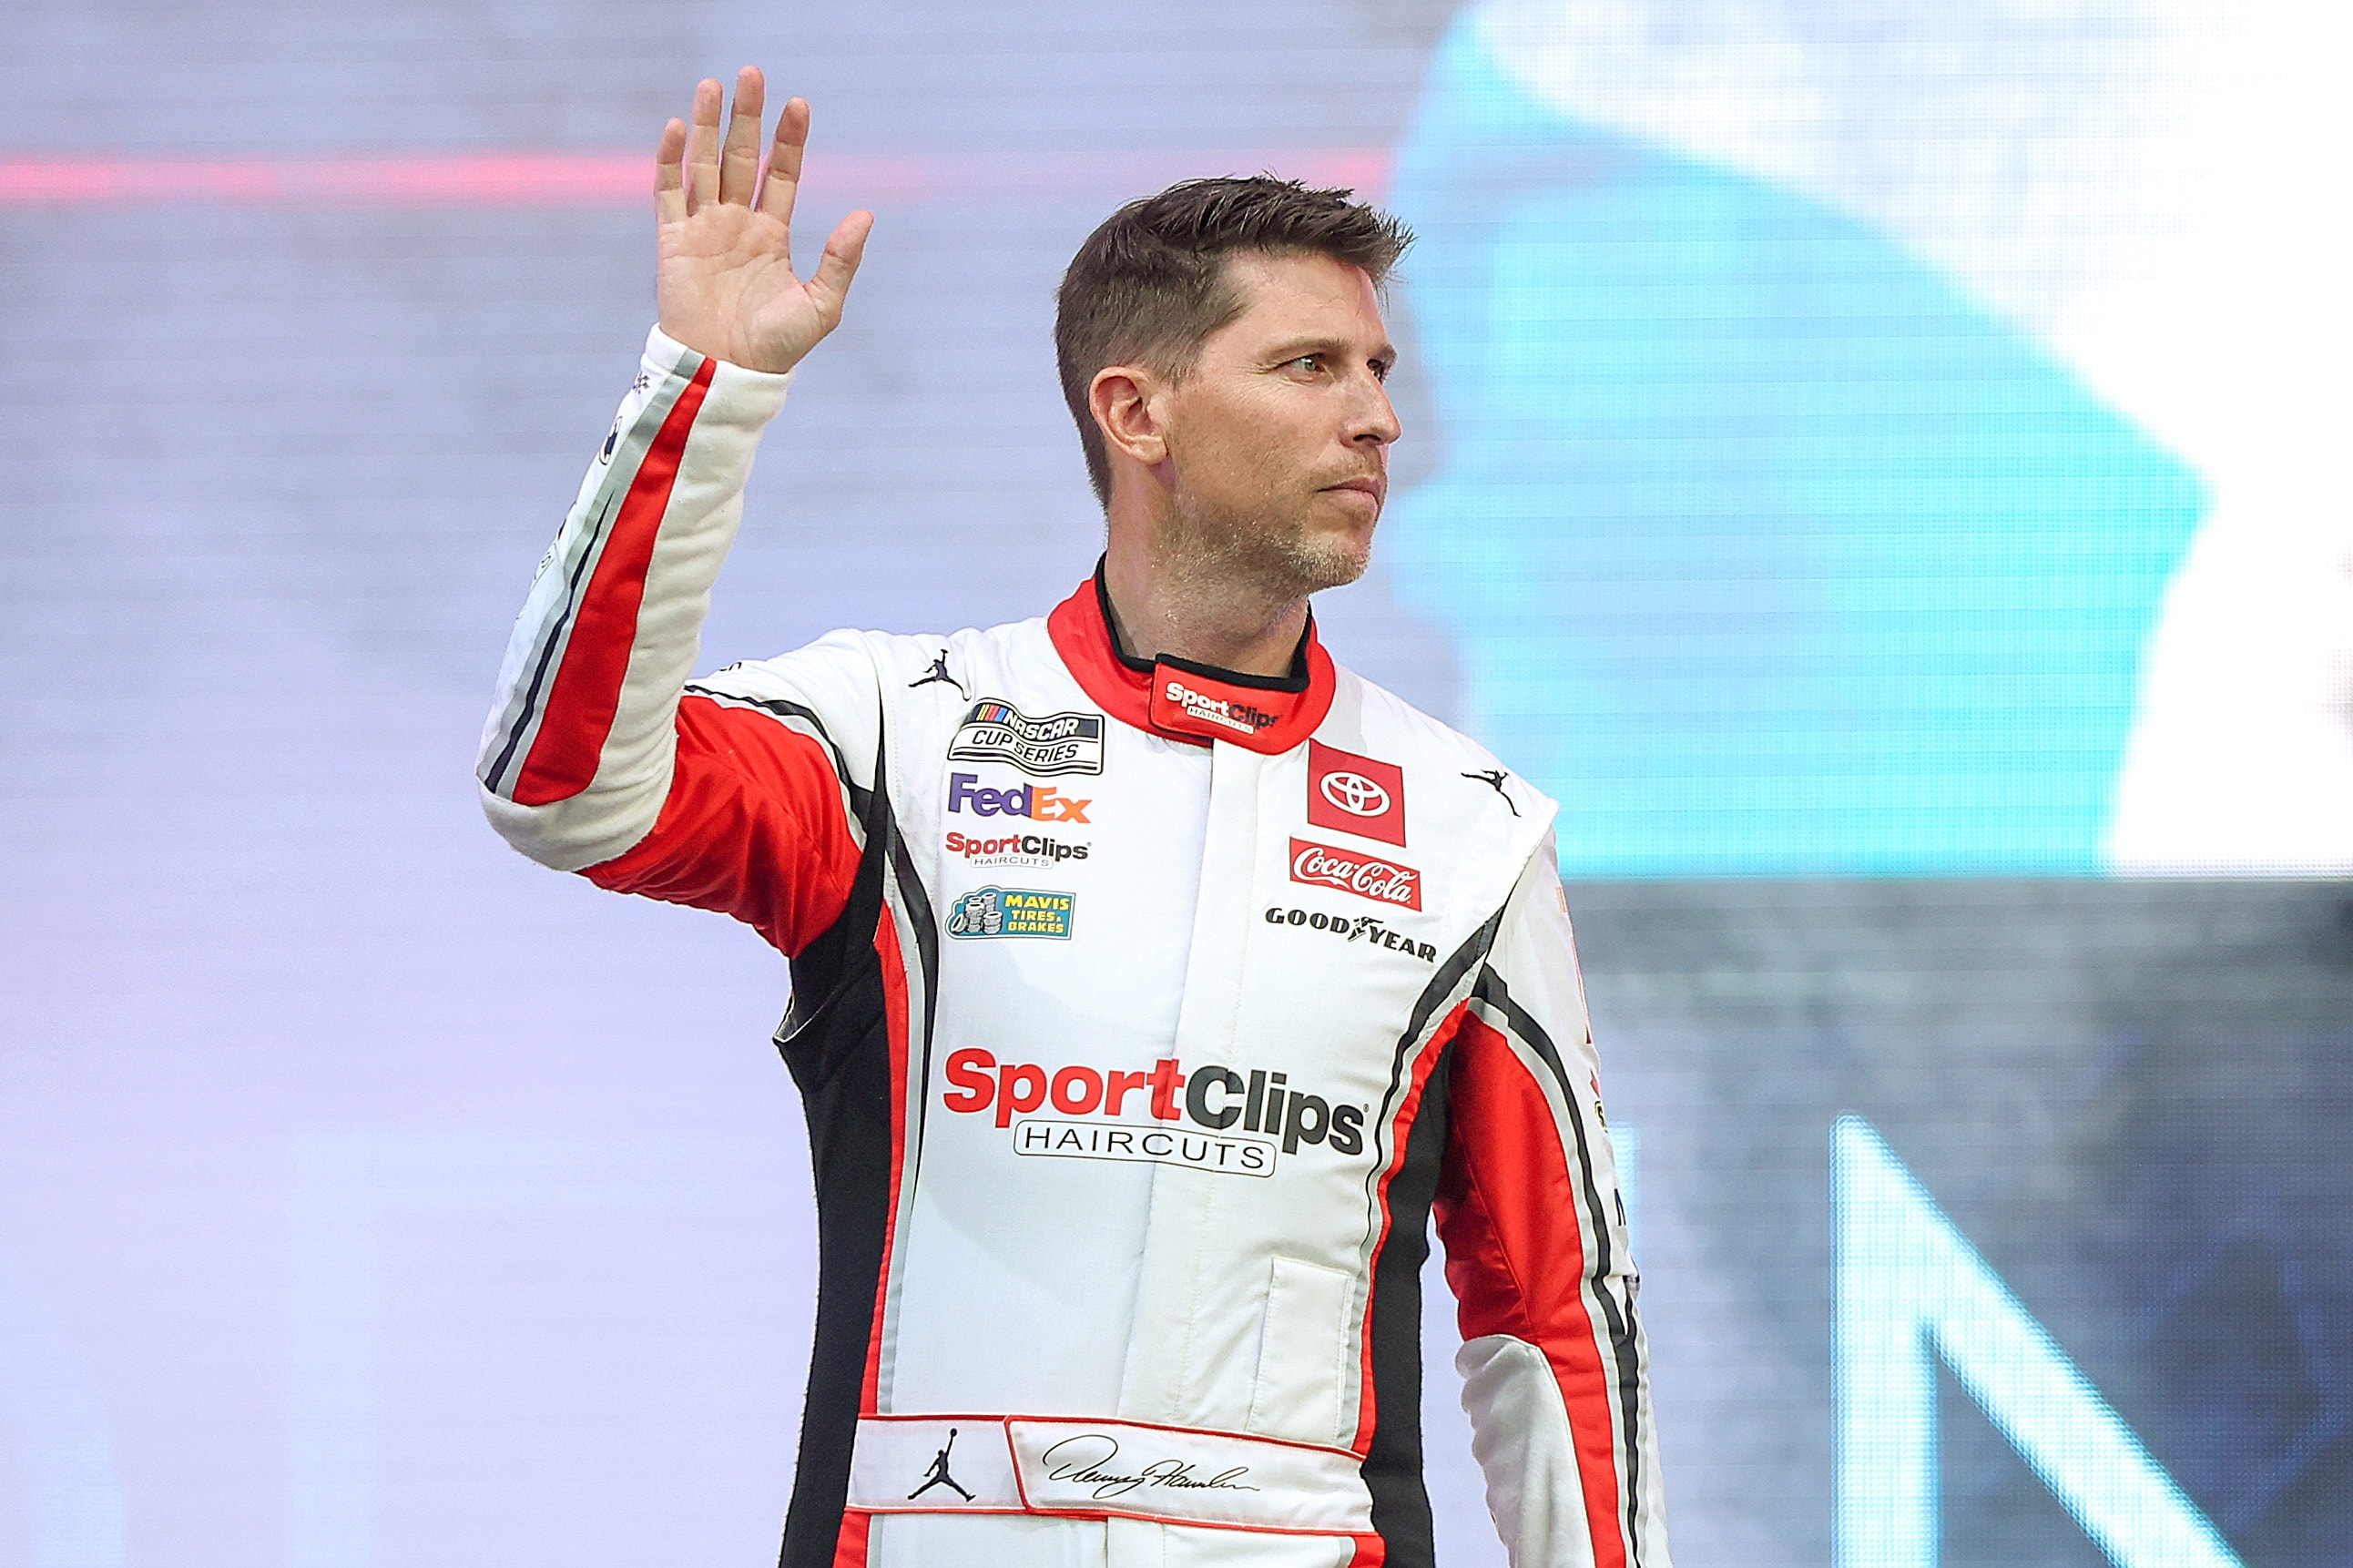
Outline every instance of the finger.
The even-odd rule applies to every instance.
[[[874,214],[861,209],[846,216],[830,236],[808,287],[830,320],[838,320],[849,289],[861,260],[865,245],[873,226]]]
[[[748,205],[753,201],[758,179],[765,80],[757,68],[745,67],[739,72],[722,157],[719,182],[719,199],[725,203]]]
[[[656,163],[656,200],[658,222],[664,225],[682,222],[688,214],[681,163],[687,141],[686,123],[675,117],[667,122],[658,143]]]
[[[789,100],[780,114],[772,148],[766,181],[760,204],[762,210],[789,225],[796,201],[810,122],[809,106],[805,100],[796,97]]]
[[[707,79],[698,84],[693,107],[693,119],[687,156],[687,185],[689,211],[693,212],[718,198],[720,139],[719,123],[723,93],[717,80]]]

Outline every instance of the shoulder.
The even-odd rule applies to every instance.
[[[1004,661],[1006,650],[1031,628],[1043,628],[1041,620],[983,629],[968,628],[951,633],[899,633],[846,628],[833,630],[796,649],[766,658],[734,662],[693,681],[692,686],[729,694],[768,695],[782,688],[858,686],[895,703],[892,691],[963,684],[960,668],[975,663],[996,665]]]
[[[1463,779],[1477,792],[1492,792],[1522,817],[1548,823],[1556,810],[1556,802],[1510,769],[1483,745],[1345,667],[1336,665],[1333,719],[1361,734],[1370,747],[1385,747],[1401,762],[1409,759],[1432,776]]]
[[[1362,856],[1369,848],[1355,841],[1368,838],[1394,847],[1396,864],[1421,880],[1426,908],[1465,934],[1502,909],[1550,833],[1556,808],[1552,801],[1512,773],[1481,744],[1353,672],[1335,666],[1333,705],[1305,751],[1307,849]]]
[[[878,717],[887,712],[894,730],[906,723],[958,723],[977,696],[998,695],[1051,652],[1042,618],[985,628],[968,628],[946,634],[910,634],[839,628],[784,655],[731,664],[688,683],[686,694],[809,719],[838,739],[862,738],[853,750],[870,752]]]

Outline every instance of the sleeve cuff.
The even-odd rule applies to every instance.
[[[756,427],[766,423],[781,409],[796,371],[765,373],[714,358],[715,369],[705,401],[703,417],[715,417]],[[645,367],[652,375],[691,374],[703,357],[655,327],[649,331],[644,355]]]

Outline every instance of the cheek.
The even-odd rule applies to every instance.
[[[1257,493],[1282,490],[1302,473],[1313,469],[1320,454],[1320,426],[1312,416],[1312,411],[1299,406],[1300,399],[1278,397],[1261,398],[1237,410],[1229,430],[1225,448],[1239,477]]]
[[[1228,395],[1201,398],[1187,409],[1175,445],[1185,485],[1198,495],[1226,509],[1255,510],[1295,494],[1303,476],[1314,474],[1329,438],[1328,421],[1301,390],[1274,384],[1238,389]]]

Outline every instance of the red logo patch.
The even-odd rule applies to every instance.
[[[1261,693],[1229,686],[1162,666],[1155,668],[1150,698],[1150,719],[1155,727],[1171,732],[1213,738],[1251,737],[1280,721],[1281,715],[1258,705],[1262,700],[1285,701],[1289,694]]]
[[[1307,820],[1313,826],[1374,838],[1402,847],[1407,844],[1404,788],[1402,768],[1310,740]]]
[[[1291,879],[1296,882],[1341,889],[1382,904],[1421,910],[1419,871],[1358,851],[1344,849],[1293,837],[1290,840]]]

